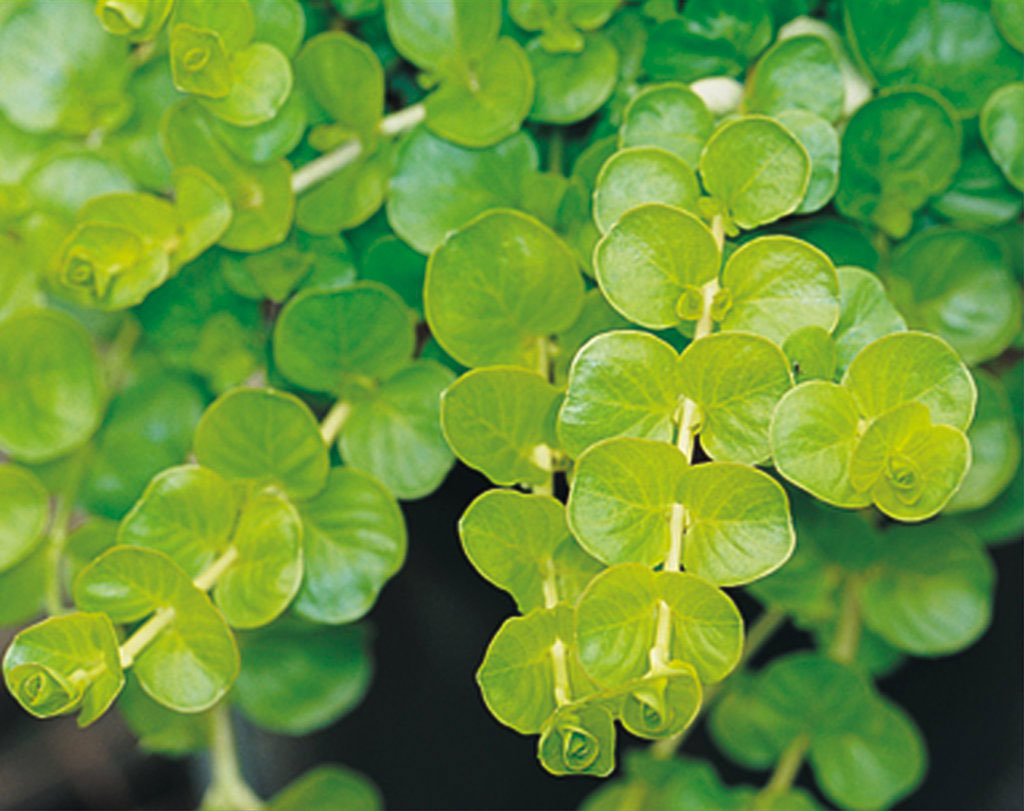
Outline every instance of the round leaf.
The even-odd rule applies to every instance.
[[[387,29],[394,47],[404,57],[423,70],[442,68],[486,53],[496,40],[501,20],[501,3],[497,0],[484,0],[467,4],[452,0],[446,0],[425,4],[416,0],[386,0],[385,6]]]
[[[588,552],[609,565],[637,562],[652,566],[662,562],[669,549],[671,533],[670,525],[682,476],[687,466],[686,458],[675,446],[664,442],[628,437],[615,437],[593,445],[577,459],[567,510],[568,522],[576,538]]]
[[[343,460],[349,467],[370,473],[400,499],[416,499],[431,493],[439,486],[455,460],[441,433],[440,413],[442,393],[455,377],[449,369],[433,361],[420,360],[400,371],[363,397],[356,399],[339,435],[339,449]]]
[[[794,331],[805,327],[816,326],[830,332],[839,318],[839,289],[835,268],[824,253],[810,244],[791,237],[772,236],[759,238],[743,244],[729,258],[722,273],[721,285],[730,292],[731,306],[720,323],[723,330],[747,331],[762,335],[781,345]]]
[[[255,126],[271,120],[284,105],[292,89],[292,74],[290,60],[279,50],[266,42],[255,42],[231,55],[230,68],[232,79],[228,93],[220,98],[202,99],[203,106],[219,118],[233,125],[243,127]]]
[[[97,356],[88,333],[71,317],[55,310],[29,310],[13,315],[0,323],[0,389],[3,393],[4,406],[0,421],[0,449],[18,461],[41,462],[61,456],[85,442],[98,426],[104,403],[104,385]]]
[[[781,475],[827,503],[842,507],[855,508],[866,507],[870,502],[870,497],[854,489],[849,478],[850,461],[859,437],[858,429],[860,418],[854,400],[844,387],[825,381],[810,381],[801,384],[786,394],[778,403],[771,421],[771,449],[776,468]]]
[[[594,195],[594,218],[600,230],[605,233],[630,209],[649,203],[658,203],[692,212],[696,211],[699,188],[694,172],[685,162],[672,153],[657,147],[633,147],[616,152],[605,162],[597,179]]]
[[[714,118],[701,98],[686,85],[678,83],[667,83],[645,87],[631,99],[624,112],[619,134],[619,148],[639,146],[659,147],[674,153],[692,167],[697,166],[705,143],[714,130]]]
[[[607,299],[625,317],[648,328],[659,329],[679,324],[677,305],[683,295],[715,278],[720,267],[721,253],[708,227],[692,214],[666,205],[650,204],[627,211],[604,236],[595,249],[594,262],[597,279]]]
[[[829,122],[835,122],[842,114],[845,91],[838,58],[831,44],[823,37],[813,34],[803,34],[776,42],[762,57],[749,78],[744,102],[746,111],[773,116],[792,110],[803,110],[817,115]]]
[[[372,667],[368,649],[366,629],[360,626],[328,627],[284,619],[269,626],[240,636],[241,668],[231,697],[249,719],[264,729],[290,735],[304,735],[331,724],[355,706],[363,697],[369,685]]]
[[[826,120],[812,113],[801,110],[791,110],[779,114],[777,118],[801,143],[807,151],[811,161],[811,174],[809,183],[800,206],[796,210],[797,214],[811,213],[820,210],[831,200],[838,187],[840,159],[840,142],[838,133]]]
[[[952,181],[960,163],[960,131],[952,112],[940,97],[920,90],[893,90],[883,94],[859,108],[843,132],[839,186],[836,193],[836,206],[844,215],[881,228],[892,237],[902,238],[910,231],[912,216],[931,196],[944,190]]]
[[[199,463],[229,478],[260,484],[278,483],[290,494],[300,497],[311,496],[323,488],[329,464],[328,455],[315,420],[304,403],[293,395],[266,389],[236,389],[222,396],[209,407],[197,426],[194,447]]]
[[[427,267],[424,296],[426,317],[436,339],[449,354],[467,366],[506,364],[537,368],[543,344],[547,337],[572,325],[582,307],[583,285],[573,254],[553,232],[531,217],[508,209],[485,213],[451,236],[432,254]]]
[[[40,481],[29,471],[11,464],[0,465],[0,572],[6,571],[29,555],[41,540],[49,522],[49,494]]]
[[[796,538],[789,516],[789,504],[784,490],[774,479],[759,470],[735,463],[713,462],[690,467],[680,477],[677,498],[684,508],[683,562],[685,569],[714,584],[726,586],[740,585],[765,576],[783,565],[793,552]]]
[[[866,625],[898,648],[919,656],[950,654],[975,642],[988,626],[991,617],[995,575],[990,558],[970,534],[951,521],[938,521],[926,534],[909,527],[894,526],[886,532],[882,558],[872,571],[861,595],[861,603]]]
[[[976,399],[976,389],[967,369],[948,345],[938,337],[923,332],[901,332],[882,337],[865,347],[852,361],[843,378],[842,384],[852,395],[858,410],[864,418],[871,420],[906,402],[917,401],[928,407],[932,423],[948,425],[965,430],[973,418]]]
[[[537,373],[515,367],[488,367],[467,372],[445,391],[441,400],[441,425],[448,443],[464,463],[482,472],[493,482],[503,485],[522,483],[540,485],[547,481],[552,472],[539,455],[550,442],[554,412],[560,402],[560,392]]]
[[[694,575],[677,572],[654,572],[640,564],[623,564],[608,569],[593,580],[581,596],[577,609],[576,633],[581,665],[592,678],[601,683],[615,685],[643,676],[649,666],[649,652],[654,645],[660,602],[667,604],[671,619],[670,659],[692,664],[704,685],[720,680],[736,666],[742,646],[742,620],[734,604],[723,592]]]
[[[401,567],[406,551],[406,531],[401,512],[393,496],[378,482],[364,473],[343,468],[335,468],[330,471],[325,489],[313,499],[297,504],[303,523],[303,552],[305,576],[295,602],[295,610],[302,616],[316,622],[338,624],[355,621],[367,613],[374,603],[381,588]]]
[[[135,658],[133,669],[145,691],[158,702],[178,712],[198,712],[209,708],[225,695],[238,673],[239,655],[234,639],[223,618],[203,592],[194,585],[186,573],[165,555],[154,550],[119,546],[113,548],[99,557],[77,577],[74,587],[75,603],[84,610],[102,611],[117,623],[133,622],[156,612],[167,618],[165,627]]]
[[[753,464],[769,458],[769,425],[775,405],[793,383],[788,361],[777,345],[762,337],[744,333],[718,333],[693,341],[680,356],[679,373],[682,394],[697,403],[701,410],[700,434],[702,447],[712,459]]]
[[[414,326],[408,310],[398,295],[381,284],[362,282],[340,289],[311,289],[300,293],[290,300],[277,318],[274,334],[274,358],[282,374],[292,382],[307,389],[343,395],[359,380],[386,378],[408,363],[412,355],[415,343]]]
[[[459,521],[459,533],[466,556],[485,579],[510,593],[523,613],[542,607],[554,600],[572,604],[589,582],[603,567],[580,548],[569,532],[562,503],[549,496],[519,493],[511,490],[488,490],[473,501]]]
[[[876,275],[856,267],[839,267],[837,271],[839,285],[841,308],[839,320],[832,334],[836,348],[837,371],[843,372],[858,353],[871,342],[890,333],[904,331],[906,327],[905,321],[890,301],[882,284]]]
[[[544,49],[539,38],[528,43],[526,51],[535,81],[534,101],[530,115],[531,120],[552,124],[568,124],[583,120],[598,110],[611,95],[618,77],[619,54],[608,37],[601,33],[585,34],[583,49],[578,53],[550,53]]]
[[[811,161],[806,149],[786,128],[773,120],[758,116],[746,116],[729,122],[719,127],[707,142],[700,160],[701,177],[708,193],[725,205],[732,220],[741,228],[750,229],[772,222],[795,211],[804,199],[811,176]]]
[[[674,435],[673,417],[679,405],[678,355],[670,345],[650,334],[636,331],[615,331],[595,336],[580,349],[570,368],[568,390],[558,416],[558,434],[568,453],[575,457],[600,440],[615,436],[632,436],[671,441]]]
[[[379,811],[384,805],[379,791],[367,778],[355,771],[336,765],[322,765],[309,770],[280,791],[269,800],[266,807],[271,811],[331,811],[339,806],[356,811]]]

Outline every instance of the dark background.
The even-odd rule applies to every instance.
[[[364,772],[382,788],[389,809],[573,809],[599,781],[586,778],[552,778],[541,769],[534,755],[535,740],[503,727],[484,708],[472,676],[492,635],[515,608],[509,599],[479,577],[464,558],[454,529],[458,515],[487,482],[459,465],[440,490],[428,499],[404,505],[410,531],[409,556],[403,570],[385,589],[370,618],[375,630],[376,674],[365,702],[330,729],[298,740],[238,727],[246,774],[261,796],[268,796],[314,763],[337,761]],[[1024,669],[1021,543],[992,548],[998,575],[993,624],[978,643],[959,655],[931,660],[915,658],[881,682],[881,689],[912,713],[927,738],[931,764],[923,787],[897,807],[911,809],[1021,809],[1024,805],[1022,785],[1022,673]],[[69,718],[43,722],[29,718],[0,690],[0,808],[195,808],[205,779],[202,760],[173,760],[141,754],[114,712],[84,732]],[[775,637],[758,658],[809,644],[806,636],[788,627]],[[714,760],[726,781],[762,784],[767,775],[746,773],[714,754]],[[715,753],[702,727],[689,737],[683,751],[699,757]],[[758,609],[740,594],[738,602],[749,618]],[[622,732],[619,749],[643,745]],[[812,785],[805,769],[799,782]]]

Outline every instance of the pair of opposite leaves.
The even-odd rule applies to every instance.
[[[370,608],[382,584],[400,567],[405,547],[404,525],[394,499],[378,483],[358,472],[339,469],[328,474],[328,456],[313,418],[299,401],[289,395],[260,390],[238,390],[222,397],[208,411],[197,430],[196,454],[209,469],[192,466],[173,468],[157,476],[123,522],[116,545],[87,566],[75,581],[75,601],[86,612],[51,619],[20,632],[6,655],[4,669],[10,688],[28,710],[45,716],[81,708],[80,724],[90,723],[106,709],[124,684],[117,641],[111,622],[133,622],[150,615],[167,623],[133,661],[141,684],[156,701],[179,711],[193,712],[210,706],[228,690],[238,670],[238,651],[228,626],[255,627],[271,621],[298,595],[297,610],[314,621],[333,623],[355,620]],[[239,511],[235,487],[218,474],[252,488],[274,483],[298,502],[267,492],[254,494]],[[203,591],[214,584],[218,612]]]

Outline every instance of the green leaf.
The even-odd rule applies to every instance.
[[[376,480],[364,473],[344,468],[335,468],[330,471],[325,489],[311,500],[297,503],[303,523],[303,552],[305,576],[294,604],[297,613],[312,621],[333,624],[352,622],[366,614],[373,605],[381,588],[401,567],[406,551],[406,531],[401,512],[393,496]]]
[[[938,337],[923,332],[901,332],[879,338],[864,348],[852,361],[843,378],[842,384],[851,394],[861,415],[870,421],[904,403],[916,401],[928,407],[932,422],[966,430],[973,417],[977,393],[968,370],[948,345]]]
[[[251,127],[270,121],[281,110],[291,93],[293,81],[290,62],[284,54],[272,45],[262,42],[256,42],[231,55],[232,82],[228,93],[220,98],[202,99],[203,106],[216,116],[230,124],[241,127]]]
[[[74,583],[75,604],[85,611],[103,611],[116,623],[134,622],[153,613],[164,625],[154,639],[135,657],[133,667],[144,690],[162,705],[180,712],[198,712],[209,708],[225,695],[238,673],[239,655],[234,639],[225,621],[207,597],[171,559],[162,553],[148,549],[119,546],[108,550],[82,571]]]
[[[897,799],[911,792],[923,779],[926,769],[926,753],[921,734],[910,717],[896,705],[883,699],[875,702],[870,711],[859,719],[854,729],[819,741],[811,752],[811,763],[822,791],[835,803],[851,808],[868,809],[888,807]]]
[[[675,446],[664,442],[628,437],[616,437],[594,444],[577,459],[567,510],[569,525],[583,548],[608,565],[637,562],[652,566],[663,561],[670,546],[670,522],[687,463],[685,456]]]
[[[789,130],[773,120],[759,116],[746,116],[728,122],[719,127],[707,142],[700,160],[701,177],[708,193],[726,206],[730,217],[740,227],[748,230],[774,221],[796,210],[806,195],[811,174],[811,161],[806,149]]]
[[[793,552],[796,538],[789,516],[789,503],[784,490],[774,479],[759,470],[735,463],[713,462],[692,466],[680,476],[677,498],[684,511],[683,562],[685,569],[716,585],[735,586],[766,576],[783,565]]]
[[[803,34],[776,42],[761,58],[748,80],[744,103],[745,111],[772,116],[794,110],[804,110],[819,116],[828,122],[834,122],[842,116],[845,91],[837,53],[824,37],[813,34]]]
[[[368,155],[362,155],[304,193],[298,203],[296,210],[296,223],[306,233],[321,235],[335,235],[340,231],[358,227],[371,217],[382,205],[386,191],[390,154],[386,148]]]
[[[879,264],[879,254],[877,249],[873,246],[865,227],[853,221],[833,216],[820,214],[814,217],[793,218],[784,220],[773,226],[773,230],[794,236],[809,242],[825,252],[837,267],[852,265],[876,271]]]
[[[976,415],[967,433],[971,446],[971,465],[963,482],[945,509],[949,513],[980,509],[993,501],[1012,481],[1019,467],[1021,458],[1021,443],[1012,405],[1002,382],[984,370],[977,369],[972,372],[978,391]]]
[[[831,200],[838,186],[840,161],[840,141],[838,133],[826,120],[810,112],[799,110],[790,110],[777,115],[777,120],[785,126],[804,146],[811,160],[811,174],[809,183],[800,206],[796,210],[797,214],[812,213],[821,209]]]
[[[682,733],[694,720],[701,705],[702,693],[701,686],[693,666],[677,662],[671,665],[672,672],[655,676],[650,676],[629,685],[619,716],[624,728],[631,733],[642,738],[657,740]]]
[[[466,66],[464,73],[455,74],[443,80],[438,89],[425,99],[426,127],[436,134],[457,144],[469,147],[486,147],[495,144],[517,132],[530,110],[534,100],[534,81],[529,59],[521,46],[510,37],[502,37],[474,62]]]
[[[981,112],[981,133],[985,143],[993,159],[1000,168],[1008,181],[1019,190],[1024,189],[1024,159],[1020,156],[1024,147],[1024,114],[1022,98],[1024,94],[1024,85],[1018,82],[999,89],[989,98]]]
[[[392,235],[386,235],[373,242],[363,255],[361,266],[361,277],[370,281],[376,281],[389,287],[399,294],[408,307],[422,317],[423,307],[423,285],[426,263],[424,257],[400,239]]]
[[[721,253],[709,228],[693,214],[661,204],[649,204],[627,211],[602,238],[594,251],[594,267],[599,284],[609,303],[627,318],[648,328],[659,329],[677,325],[681,319],[677,310],[681,297],[689,298],[703,285],[717,276],[721,260]]]
[[[552,377],[557,384],[564,386],[568,378],[570,368],[575,356],[582,346],[593,338],[603,333],[628,327],[628,322],[617,313],[608,303],[599,289],[592,288],[585,293],[583,307],[577,320],[566,330],[556,334],[557,351],[553,361]]]
[[[281,734],[304,735],[329,725],[353,708],[363,697],[370,683],[372,667],[366,629],[360,626],[326,627],[284,618],[269,626],[240,635],[241,667],[231,698],[252,722],[263,728]]]
[[[857,354],[866,346],[875,340],[891,333],[904,331],[906,327],[904,319],[892,304],[881,281],[874,274],[857,267],[839,267],[837,271],[839,285],[841,308],[839,320],[832,334],[836,348],[837,371],[844,372]]]
[[[175,88],[183,92],[211,98],[224,98],[232,91],[233,74],[231,57],[219,33],[213,30],[197,27],[188,23],[176,23],[170,32],[170,62]]]
[[[276,320],[273,343],[275,362],[283,375],[290,381],[307,389],[346,396],[357,384],[389,377],[410,361],[415,343],[414,326],[408,310],[396,293],[380,284],[363,281],[341,289],[311,289],[300,293],[291,299]]]
[[[33,552],[12,567],[0,573],[0,590],[6,596],[0,609],[0,626],[20,625],[36,617],[43,607],[44,596],[50,580],[52,568],[47,545],[41,544]]]
[[[123,519],[117,533],[117,543],[154,549],[168,555],[191,577],[195,577],[211,565],[230,543],[239,507],[237,497],[229,483],[212,470],[194,465],[183,465],[165,470],[153,478],[134,507]]]
[[[144,0],[137,2],[118,0],[98,0],[95,5],[95,12],[101,24],[109,33],[119,36],[125,36],[132,42],[148,41],[156,36],[168,18],[173,5],[173,0]]]
[[[657,203],[692,212],[696,212],[699,188],[695,174],[687,163],[672,153],[659,147],[630,147],[616,152],[605,162],[597,179],[594,195],[594,219],[602,233],[606,232],[630,209],[649,203]]]
[[[298,0],[248,0],[253,12],[255,26],[253,34],[253,39],[271,44],[290,57],[294,56],[302,42],[306,26],[304,11]]]
[[[493,489],[484,492],[471,503],[459,522],[459,533],[466,556],[485,579],[510,593],[522,613],[543,607],[552,600],[573,604],[586,585],[604,567],[580,548],[570,534],[563,505],[550,496],[519,493],[511,490]]]
[[[490,643],[476,677],[484,702],[492,714],[502,723],[523,734],[539,733],[556,709],[553,648],[559,646],[568,657],[572,649],[572,610],[562,603],[553,609],[535,609],[525,616],[506,619]],[[588,686],[585,678],[575,667],[568,669],[570,694]]]
[[[961,142],[960,129],[948,104],[937,95],[921,90],[891,90],[866,103],[855,112],[843,134],[839,185],[836,195],[836,206],[842,214],[880,228],[895,239],[905,237],[910,229],[913,214],[933,195],[940,193],[951,183],[959,167]]]
[[[510,210],[496,210],[483,214],[451,236],[432,254],[428,264],[424,292],[425,312],[432,331],[442,347],[458,361],[468,366],[506,364],[537,368],[547,337],[572,325],[582,307],[583,285],[573,254],[555,234],[532,217]]]
[[[646,86],[632,98],[624,111],[619,134],[619,147],[649,146],[660,147],[676,154],[692,167],[697,166],[704,145],[714,130],[714,118],[701,98],[686,85],[678,82]]]
[[[384,74],[379,59],[367,44],[345,32],[332,31],[319,34],[306,42],[296,60],[296,76],[314,104],[318,106],[329,119],[366,143],[372,142],[384,108]]]
[[[577,606],[576,633],[581,665],[590,677],[601,684],[616,685],[644,676],[649,666],[650,649],[654,646],[660,603],[667,605],[670,618],[669,660],[692,664],[704,685],[720,680],[736,666],[742,646],[742,620],[734,604],[724,593],[695,575],[677,572],[654,572],[641,564],[622,564],[608,569],[596,577],[582,594]]]
[[[241,162],[218,139],[208,119],[197,104],[185,100],[170,108],[161,123],[161,143],[171,163],[175,168],[195,166],[207,173],[224,188],[230,198],[233,214],[230,226],[221,238],[220,244],[233,250],[258,251],[282,242],[289,232],[294,213],[295,200],[291,188],[290,166],[283,160],[257,166]]]
[[[850,480],[856,489],[869,492],[876,506],[888,515],[903,521],[919,521],[932,516],[946,504],[962,481],[970,463],[970,444],[962,431],[947,425],[930,425],[927,407],[912,400],[871,421],[861,437],[850,460]]]
[[[1019,282],[1011,276],[999,244],[981,234],[943,229],[927,229],[899,246],[894,253],[888,276],[889,283],[898,297],[910,325],[932,332],[947,341],[969,365],[998,356],[1019,333],[1021,318],[1021,294]]]
[[[78,726],[83,727],[95,721],[109,708],[125,682],[119,659],[117,639],[111,621],[103,614],[79,612],[47,619],[20,632],[14,637],[3,658],[4,679],[8,689],[26,711],[41,719],[78,710]]]
[[[384,806],[379,790],[364,776],[345,767],[334,765],[322,765],[311,769],[284,788],[267,802],[268,811],[332,811],[340,807],[354,811],[377,811]]]
[[[1006,40],[1018,51],[1024,51],[1024,9],[1017,0],[992,0],[991,7],[991,13],[997,28]]]
[[[233,214],[230,200],[225,189],[205,172],[195,166],[186,166],[173,172],[173,182],[175,190],[175,216],[179,233],[179,240],[171,255],[172,267],[176,268],[193,260],[222,237],[230,225]]]
[[[292,91],[281,107],[271,119],[261,124],[246,127],[234,125],[214,116],[210,116],[210,123],[219,138],[237,158],[244,162],[260,164],[273,162],[283,158],[299,145],[308,127],[308,100],[301,91],[294,87]]]
[[[257,485],[276,484],[295,497],[310,497],[323,488],[328,472],[328,455],[315,420],[306,406],[294,395],[267,389],[236,389],[220,397],[207,409],[196,430],[194,448],[198,462],[230,479],[246,481]]]
[[[870,504],[870,497],[854,489],[849,477],[850,461],[859,438],[859,414],[854,400],[848,390],[831,382],[816,380],[802,383],[785,395],[778,403],[771,424],[771,449],[776,469],[785,478],[827,503],[840,507],[859,508]]]
[[[914,0],[869,0],[844,7],[847,38],[855,54],[881,87],[923,85],[939,91],[955,106],[961,117],[973,117],[993,90],[1021,77],[1020,57],[999,35],[990,12],[991,0],[938,0],[924,6]]]
[[[690,30],[685,21],[676,17],[662,22],[651,31],[643,60],[644,71],[654,80],[672,80],[687,84],[708,76],[734,76],[742,72],[744,60],[732,43],[725,39],[711,38]]]
[[[0,29],[0,73],[5,77],[0,90],[0,109],[17,126],[29,132],[61,131],[71,135],[84,136],[98,127],[106,129],[121,123],[128,113],[128,101],[123,91],[131,70],[126,42],[105,32],[93,16],[90,2],[49,3],[45,0],[36,0],[11,7]]]
[[[29,471],[16,465],[6,464],[0,466],[0,572],[6,571],[27,557],[42,539],[49,522],[49,494],[38,478]]]
[[[245,46],[252,38],[255,31],[255,17],[250,2],[222,3],[207,4],[204,0],[176,0],[172,24],[185,23],[217,32],[223,39],[229,51],[235,51]]]
[[[442,243],[448,233],[461,228],[482,213],[493,208],[519,205],[525,180],[532,175],[538,164],[537,151],[533,141],[525,134],[517,134],[487,149],[469,149],[452,144],[423,129],[418,129],[406,138],[398,150],[387,203],[388,220],[397,235],[419,252],[426,254]]]
[[[130,674],[116,705],[123,719],[137,739],[138,746],[145,751],[176,757],[198,752],[208,748],[211,734],[209,712],[185,714],[168,709],[148,696],[135,676]]]
[[[456,0],[442,0],[436,3],[424,4],[415,0],[385,0],[387,29],[394,47],[401,55],[421,69],[444,71],[467,60],[484,55],[497,38],[501,20],[501,4],[496,0],[483,0],[469,4],[461,3]]]
[[[952,521],[941,520],[930,525],[930,531],[924,534],[909,527],[893,526],[885,533],[881,559],[871,571],[861,594],[861,604],[866,625],[896,647],[920,656],[949,654],[967,647],[979,638],[988,626],[991,617],[995,574],[990,558],[970,533]]]
[[[561,393],[538,373],[515,367],[488,367],[471,371],[463,375],[445,391],[441,399],[441,425],[445,438],[461,461],[483,473],[496,484],[509,485],[521,483],[541,485],[551,476],[550,455],[555,412],[561,401]]]
[[[89,334],[73,318],[59,311],[48,310],[26,310],[9,317],[0,324],[0,386],[5,404],[0,419],[0,448],[16,461],[41,462],[61,456],[84,443],[98,426],[104,405],[105,391],[98,359]]]
[[[835,377],[837,362],[837,346],[828,331],[818,326],[807,326],[793,332],[785,341],[782,347],[792,366],[794,377],[797,383],[814,379],[830,381]]]
[[[583,48],[583,39],[579,31],[591,31],[603,27],[620,4],[620,0],[563,0],[557,3],[550,0],[511,0],[508,11],[515,23],[526,31],[542,31],[540,39],[545,49],[552,53],[567,52],[577,52]]]
[[[454,380],[454,373],[435,361],[419,360],[404,368],[365,395],[354,398],[352,409],[339,434],[339,450],[346,465],[371,474],[400,499],[416,499],[433,492],[441,483],[454,462],[454,456],[445,443],[441,430],[440,414],[442,393]]]
[[[183,460],[191,447],[192,435],[204,407],[204,396],[192,381],[170,370],[161,368],[156,372],[141,375],[111,401],[105,421],[97,434],[80,495],[83,504],[92,512],[112,518],[120,518],[131,508],[153,476],[162,470]]]
[[[540,38],[532,40],[525,48],[535,82],[533,105],[529,116],[531,120],[552,124],[568,124],[583,120],[593,114],[607,101],[615,86],[618,77],[619,55],[611,41],[605,34],[599,32],[583,35],[583,49],[577,53],[550,53],[544,49]]]
[[[700,406],[701,418],[699,429],[702,447],[712,459],[753,464],[769,458],[769,423],[776,404],[793,384],[789,363],[780,348],[766,338],[744,333],[718,333],[693,341],[679,358],[680,392]]]
[[[598,441],[614,436],[634,436],[671,441],[674,435],[673,417],[679,405],[678,355],[672,347],[660,339],[646,333],[631,331],[616,331],[597,336],[586,343],[576,356],[570,369],[568,389],[558,417],[558,434],[568,453],[575,457]]]
[[[761,0],[692,0],[682,13],[682,19],[690,32],[712,40],[725,40],[734,47],[737,52],[748,59],[753,58],[770,43],[772,32],[771,19]]]
[[[743,244],[729,258],[722,272],[722,285],[730,294],[731,305],[720,323],[723,330],[746,331],[762,335],[781,345],[795,331],[805,327],[816,326],[830,332],[838,321],[840,307],[837,275],[831,261],[823,252],[806,242],[785,236],[772,236],[759,238]]]
[[[298,592],[303,574],[302,557],[302,523],[296,509],[281,496],[262,492],[250,498],[243,507],[234,531],[231,547],[237,551],[237,558],[221,576],[214,589],[214,601],[230,625],[240,628],[253,628],[269,623],[286,608]]]
[[[579,706],[568,705],[559,709],[545,725],[538,743],[538,758],[545,769],[557,776],[576,774],[588,774],[604,778],[614,770],[615,732],[613,719],[608,709],[600,705],[585,705]]]

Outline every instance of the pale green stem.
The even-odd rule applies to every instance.
[[[117,332],[106,352],[104,360],[106,368],[108,387],[111,393],[117,392],[128,369],[128,364],[133,351],[142,333],[141,327],[137,319],[131,313],[126,313],[123,317]]]
[[[351,139],[292,172],[291,190],[296,194],[300,194],[349,165],[359,158],[363,151],[361,142],[357,139]],[[417,125],[425,118],[426,112],[423,104],[417,104],[383,117],[378,126],[378,132],[384,136],[394,136]]]
[[[86,463],[91,453],[88,443],[80,449],[67,460],[68,474],[64,492],[58,494],[55,501],[55,506],[47,541],[46,555],[47,571],[44,598],[44,606],[49,616],[56,616],[65,612],[63,601],[63,557],[68,535],[68,525],[73,511],[74,503],[84,475]]]
[[[836,633],[829,654],[837,662],[851,664],[856,656],[861,630],[861,619],[859,597],[859,580],[855,577],[848,577],[843,588]],[[756,797],[752,805],[753,809],[769,808],[791,787],[810,746],[809,736],[803,734],[792,741],[780,758],[769,781]]]
[[[651,753],[654,758],[663,760],[671,758],[690,732],[695,728],[697,720],[709,710],[728,687],[728,679],[705,686],[703,692],[702,701],[696,717],[689,727],[673,736],[654,742],[651,746]],[[740,671],[774,634],[786,619],[786,614],[778,609],[769,609],[759,616],[752,626],[747,636],[743,652],[734,673]]]
[[[553,459],[551,448],[545,444],[541,444],[534,447],[532,454],[534,460],[539,467],[550,472],[542,484],[532,486],[531,490],[535,493],[552,496],[554,491]],[[537,371],[546,380],[550,381],[552,372],[548,340],[542,336],[538,340]]]
[[[850,664],[855,660],[861,634],[861,616],[859,592],[860,582],[858,578],[850,576],[846,580],[841,594],[839,616],[837,620],[836,630],[829,653],[834,660],[846,664]]]
[[[119,657],[122,668],[128,668],[133,664],[137,656],[173,621],[175,614],[173,608],[165,607],[159,609],[119,646]],[[194,585],[202,591],[209,591],[238,558],[239,554],[236,547],[230,545],[213,563],[193,580]]]
[[[329,447],[333,444],[345,422],[351,414],[352,409],[351,404],[345,401],[339,400],[332,407],[328,412],[321,423],[320,428],[321,435],[325,444]]]
[[[810,737],[804,732],[793,740],[780,757],[772,774],[767,783],[755,797],[751,805],[752,809],[768,809],[783,796],[792,786],[793,782],[801,767],[810,745]]]
[[[229,710],[227,702],[221,702],[211,710],[211,735],[210,748],[212,779],[201,803],[201,808],[237,811],[258,811],[264,807],[263,803],[242,776],[238,760]]]

